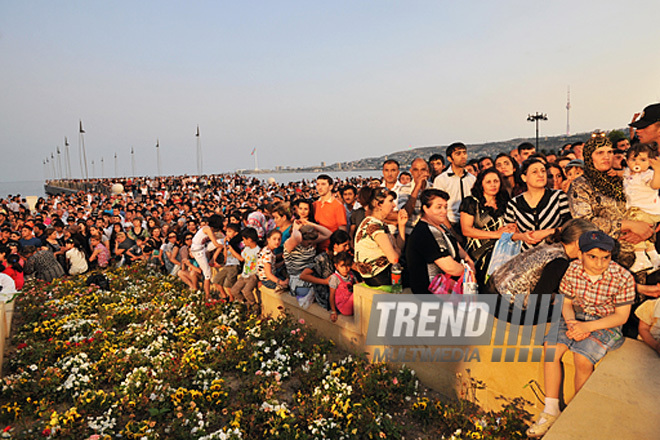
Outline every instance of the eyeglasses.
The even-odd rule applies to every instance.
[[[176,238],[176,236],[174,235],[170,235],[172,236],[168,236],[168,238]]]

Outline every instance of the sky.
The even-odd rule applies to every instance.
[[[205,174],[255,167],[255,150],[259,168],[311,166],[383,155],[413,147],[494,141],[534,136],[534,124],[526,120],[529,113],[546,113],[549,119],[540,123],[541,136],[565,134],[567,90],[570,86],[570,133],[625,127],[634,113],[660,100],[660,4],[657,0],[599,1],[317,1],[76,1],[0,0],[0,182],[38,180],[53,176],[43,163],[68,137],[73,177],[80,177],[78,127],[82,120],[89,177],[115,176],[115,153],[118,176],[131,175],[131,147],[134,151],[136,175],[157,175],[157,141],[160,147],[161,174],[196,174],[196,128],[199,124]]]

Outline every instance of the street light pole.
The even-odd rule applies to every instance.
[[[539,122],[540,120],[544,121],[548,120],[547,115],[548,114],[542,114],[538,112],[537,112],[533,115],[529,114],[526,121],[535,122],[536,126],[536,149],[538,152],[539,146]]]

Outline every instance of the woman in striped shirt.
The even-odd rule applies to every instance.
[[[509,201],[504,218],[506,224],[513,223],[517,224],[518,232],[514,234],[513,239],[523,241],[522,249],[526,250],[534,246],[553,233],[559,227],[571,219],[567,195],[563,191],[546,188],[547,180],[546,166],[540,159],[529,159],[522,163],[520,174],[522,181],[526,184],[527,190]]]

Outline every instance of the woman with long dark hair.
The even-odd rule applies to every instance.
[[[517,227],[513,224],[505,224],[503,217],[509,200],[509,196],[506,190],[502,185],[502,175],[494,168],[488,168],[479,173],[471,191],[471,195],[462,200],[460,207],[460,221],[462,233],[467,240],[465,249],[475,262],[477,282],[483,282],[493,249],[497,240],[506,232],[514,233]]]
[[[391,284],[391,268],[393,264],[398,262],[405,238],[405,224],[408,218],[406,210],[399,211],[398,224],[399,235],[395,238],[390,234],[389,227],[384,222],[395,207],[394,201],[396,194],[386,188],[378,187],[372,189],[368,205],[364,207],[369,211],[369,215],[360,223],[355,235],[355,258],[356,266],[366,284],[374,287]]]

